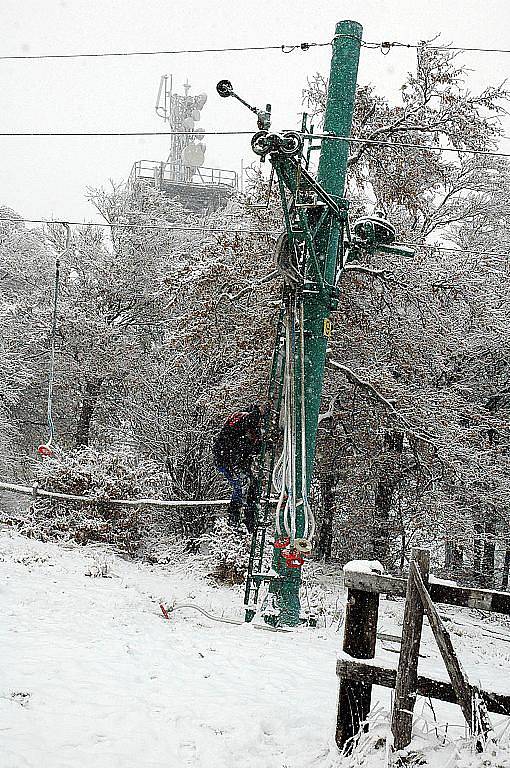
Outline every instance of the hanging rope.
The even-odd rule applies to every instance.
[[[275,513],[275,527],[279,539],[287,538],[290,548],[306,553],[311,552],[311,543],[315,530],[315,519],[308,500],[306,458],[305,360],[303,304],[301,300],[297,301],[295,294],[289,299],[285,321],[285,360],[283,410],[283,422],[284,432],[282,452],[273,471],[273,485],[278,495],[278,501]],[[296,499],[297,414],[296,391],[296,352],[299,359],[299,376],[301,439],[301,499]],[[303,516],[303,527],[302,538],[296,538],[297,528],[297,509],[301,505]],[[298,314],[299,316],[299,334],[296,333]],[[297,336],[299,340],[299,349],[297,349]]]
[[[55,435],[55,430],[52,411],[53,407],[53,394],[55,362],[55,349],[56,339],[58,302],[60,275],[60,257],[68,254],[70,243],[71,232],[69,223],[61,222],[66,229],[66,240],[64,252],[57,257],[55,263],[55,278],[53,295],[52,316],[50,339],[50,361],[48,379],[47,412],[47,421],[49,433],[48,441],[38,446],[37,452],[42,456],[54,456],[52,445]]]
[[[308,500],[307,466],[306,459],[306,419],[305,396],[305,354],[304,331],[304,309],[302,299],[300,302],[300,315],[299,319],[300,331],[300,348],[299,352],[300,362],[300,397],[301,419],[301,471],[302,469],[301,483],[304,517],[304,525],[303,538],[312,541],[315,531],[315,519]]]
[[[281,520],[282,521],[285,534],[293,541],[295,537],[295,433],[293,427],[293,407],[294,403],[293,390],[293,357],[294,353],[293,342],[294,323],[293,298],[288,304],[284,322],[285,326],[285,357],[283,411],[284,430],[283,449],[273,472],[273,484],[279,496],[275,516],[275,524],[278,537],[282,536]]]

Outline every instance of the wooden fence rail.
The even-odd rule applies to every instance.
[[[341,652],[338,657],[336,670],[338,676],[342,679],[360,683],[370,686],[374,685],[389,688],[395,688],[397,668],[356,659]],[[418,695],[437,699],[445,702],[457,704],[458,702],[455,692],[451,683],[421,675],[417,676],[417,691]],[[490,712],[503,715],[510,716],[510,695],[484,690],[480,694]]]
[[[466,587],[462,587],[437,580],[431,577],[428,589],[433,602],[468,608],[475,608],[480,610],[499,613],[510,616],[510,593],[506,592]],[[384,594],[405,597],[407,588],[407,579],[377,574],[361,573],[349,571],[344,574],[344,583],[347,588],[372,593]]]

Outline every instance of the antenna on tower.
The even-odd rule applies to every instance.
[[[162,75],[161,77],[155,109],[156,113],[166,121],[168,120],[172,95],[172,84],[173,80],[172,75]]]
[[[191,85],[187,79],[183,85],[184,96],[173,91],[173,75],[161,75],[156,105],[156,112],[164,121],[168,123],[171,131],[177,134],[170,137],[170,150],[166,163],[171,165],[171,172],[174,179],[178,181],[190,181],[193,175],[194,169],[202,167],[205,159],[205,144],[201,142],[205,135],[203,129],[198,125],[201,115],[201,111],[207,100],[207,96],[204,92],[196,96],[190,96]]]
[[[212,211],[225,204],[238,188],[238,174],[232,170],[222,168],[204,167],[206,146],[204,142],[205,130],[200,126],[201,112],[207,101],[207,94],[192,95],[192,85],[187,77],[180,92],[178,87],[174,87],[174,76],[166,73],[160,77],[155,106],[155,112],[166,124],[170,140],[167,160],[139,160],[134,163],[128,182],[129,188],[135,190],[149,184],[169,195],[181,197],[185,201],[187,206],[195,210]]]

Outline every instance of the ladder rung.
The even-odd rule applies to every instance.
[[[267,580],[268,581],[281,578],[280,574],[274,573],[252,573],[250,578],[254,581],[263,581]]]

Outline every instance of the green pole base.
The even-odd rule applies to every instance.
[[[301,576],[300,569],[295,569],[294,573],[288,574],[281,580],[277,604],[280,609],[280,612],[278,617],[280,625],[287,626],[296,626],[300,624],[300,601],[299,596],[301,580]]]
[[[273,579],[269,591],[273,598],[273,611],[264,616],[264,621],[273,626],[281,626],[292,627],[300,625],[300,604],[301,568],[289,568],[279,550],[275,550],[273,561],[273,567],[280,577]]]

